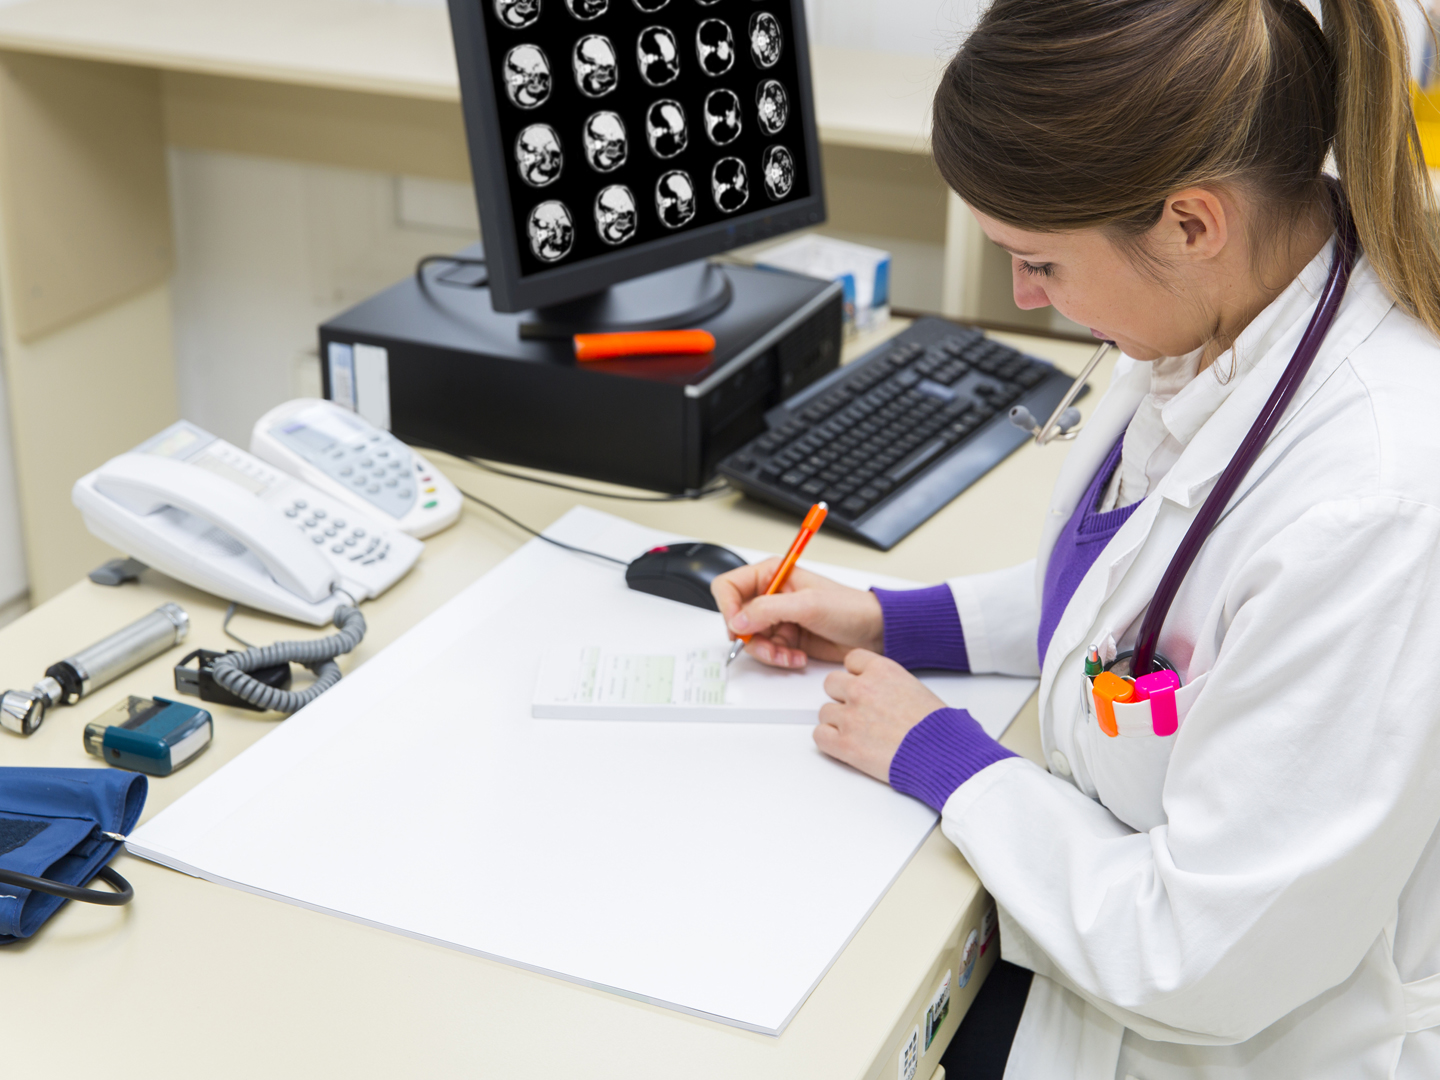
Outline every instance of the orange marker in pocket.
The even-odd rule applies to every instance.
[[[1107,670],[1094,678],[1092,691],[1099,725],[1102,731],[1109,737],[1118,737],[1118,729],[1114,709],[1114,703],[1128,703],[1136,699],[1133,683]]]

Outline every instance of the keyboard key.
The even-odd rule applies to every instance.
[[[818,480],[810,480],[801,486],[800,490],[802,494],[810,498],[817,498],[824,492],[825,488],[824,483]]]
[[[946,443],[942,440],[935,440],[900,466],[890,471],[889,478],[898,483],[902,482],[908,477],[946,449]]]
[[[801,473],[793,470],[786,473],[779,478],[779,483],[784,486],[789,487],[796,487],[805,482],[806,477]]]
[[[858,495],[854,495],[844,500],[840,505],[841,510],[852,516],[862,513],[869,505],[869,501],[863,497]]]

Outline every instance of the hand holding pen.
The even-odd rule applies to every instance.
[[[794,565],[784,578],[778,573],[786,560],[774,558],[727,573],[714,581],[712,591],[732,637],[749,640],[751,656],[763,663],[782,668],[804,668],[808,658],[839,663],[853,648],[883,650],[883,618],[877,598],[868,591],[851,588]],[[801,531],[806,541],[813,532]]]
[[[784,586],[810,539],[819,529],[828,514],[828,505],[823,501],[813,505],[803,521],[799,533],[771,579],[765,595],[770,596],[779,592]],[[728,654],[726,662],[727,668],[754,635],[742,634],[737,637]]]

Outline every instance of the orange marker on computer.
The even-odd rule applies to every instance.
[[[574,348],[577,361],[586,361],[633,356],[706,354],[714,351],[716,343],[713,334],[703,330],[673,330],[578,334],[574,335]]]
[[[780,565],[764,595],[773,595],[782,588],[811,537],[819,530],[828,513],[828,505],[823,501],[813,505],[806,515],[798,534]],[[728,654],[726,662],[727,667],[737,656],[753,635],[745,635],[737,638]]]

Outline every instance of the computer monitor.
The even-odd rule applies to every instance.
[[[650,325],[711,314],[730,295],[721,275],[694,260],[825,220],[803,0],[449,0],[465,119],[493,307],[498,311],[548,310],[556,321]],[[612,286],[671,268],[669,274],[631,287],[623,304],[603,300]]]

